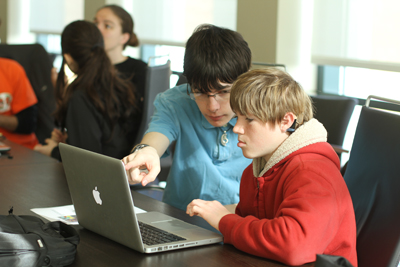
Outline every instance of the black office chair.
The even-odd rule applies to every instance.
[[[400,101],[396,101],[370,96],[362,109],[356,131],[346,172],[344,177],[352,198],[356,217],[357,229],[357,251],[359,267],[396,267],[400,259],[400,196],[399,192],[400,186],[400,115],[369,107],[370,100],[373,98],[396,103],[400,105]]]
[[[173,74],[178,76],[178,79],[176,85],[177,86],[188,83],[186,76],[182,73],[184,72],[172,71],[172,75]]]
[[[35,133],[40,143],[44,143],[45,139],[50,137],[50,135],[55,126],[53,114],[56,108],[56,104],[53,86],[51,80],[51,74],[52,64],[49,55],[42,45],[38,44],[24,44],[18,45],[0,44],[0,57],[10,58],[21,64],[25,71],[38,99],[38,113],[37,128]]]
[[[339,157],[341,156],[341,153],[347,151],[343,149],[343,143],[347,128],[352,114],[354,109],[359,100],[352,98],[336,96],[311,96],[314,108],[314,116],[317,120],[323,124],[326,129],[328,133],[327,141],[333,146]]]
[[[154,112],[154,101],[157,95],[158,94],[170,88],[171,64],[169,59],[166,64],[155,66],[148,66],[146,74],[146,82],[144,99],[143,108],[143,114],[142,119],[135,144],[140,143],[146,130],[148,129],[148,125]],[[158,187],[157,182],[143,188],[141,185],[135,185],[131,186],[132,189],[139,190],[139,192],[160,200],[161,200],[163,192],[162,188]],[[166,181],[170,168],[172,164],[172,157],[161,158],[161,170],[157,178],[158,181]]]
[[[315,265],[314,267],[353,267],[353,265],[345,258],[341,256],[337,256],[322,254],[317,254]]]
[[[139,144],[142,139],[144,134],[148,127],[148,125],[154,112],[154,101],[157,95],[162,92],[170,88],[170,84],[171,68],[170,69],[171,62],[168,60],[166,64],[155,66],[148,66],[146,74],[145,88],[142,119],[139,130],[137,136],[135,144]]]

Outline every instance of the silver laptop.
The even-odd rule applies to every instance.
[[[135,213],[134,205],[124,166],[121,160],[99,154],[72,146],[60,142],[59,146],[63,164],[71,196],[79,223],[83,227],[140,252],[151,253],[217,243],[223,241],[222,235],[182,221],[158,212]],[[161,235],[161,240],[158,240],[157,235]]]

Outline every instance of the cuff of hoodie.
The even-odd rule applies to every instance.
[[[232,244],[232,236],[233,228],[244,218],[236,214],[229,214],[222,217],[222,218],[219,223],[218,228],[219,226],[219,230],[224,237],[224,243],[227,243]]]

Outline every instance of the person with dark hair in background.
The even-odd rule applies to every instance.
[[[95,15],[94,22],[97,26],[102,34],[104,39],[105,49],[111,61],[124,78],[130,79],[136,88],[138,100],[139,98],[143,102],[147,64],[141,60],[135,59],[128,56],[124,56],[123,53],[124,49],[128,46],[136,47],[139,45],[139,41],[134,31],[134,23],[130,14],[125,10],[119,6],[115,5],[107,5],[100,8]]]
[[[251,52],[247,43],[239,33],[212,25],[200,25],[194,32],[187,42],[184,60],[184,72],[189,83],[168,90],[158,95],[154,103],[155,111],[147,131],[140,144],[136,145],[131,154],[123,159],[129,174],[129,182],[147,184],[155,179],[160,170],[160,156],[170,153],[168,148],[171,142],[176,141],[172,164],[163,196],[163,201],[178,208],[183,209],[195,198],[210,200],[216,199],[225,205],[238,203],[239,197],[239,190],[240,174],[250,162],[236,145],[237,135],[232,130],[236,120],[229,104],[231,85],[239,75],[249,70],[251,63]],[[143,165],[149,170],[148,174],[140,171]]]
[[[61,40],[63,63],[58,76],[56,89],[57,107],[55,116],[59,123],[61,129],[68,129],[67,135],[58,135],[52,132],[52,138],[46,140],[46,145],[36,145],[35,150],[47,155],[60,159],[58,147],[58,142],[63,142],[95,152],[117,158],[121,158],[128,153],[133,141],[136,137],[136,131],[140,123],[141,117],[138,108],[138,103],[133,85],[128,81],[120,78],[105,51],[103,37],[95,24],[85,21],[75,21],[66,26],[62,33]],[[76,74],[76,78],[70,85],[65,82],[65,63]]]

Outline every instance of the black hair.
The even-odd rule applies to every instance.
[[[57,79],[56,90],[57,108],[55,116],[62,127],[64,126],[68,103],[74,91],[79,90],[84,90],[89,98],[111,126],[112,130],[117,122],[122,122],[123,128],[127,132],[131,130],[130,119],[137,111],[137,102],[133,85],[128,81],[120,79],[105,51],[103,39],[101,33],[94,23],[86,21],[74,21],[65,27],[61,36],[61,40],[62,54],[69,54],[73,59],[77,66],[77,77],[69,86],[65,80],[65,73],[64,66],[66,62],[64,56],[62,65]]]
[[[239,75],[249,70],[251,63],[251,52],[247,43],[239,33],[225,28],[221,28],[210,24],[204,24],[197,27],[192,35],[187,41],[184,62],[184,74],[192,88],[200,92],[205,93],[209,92],[213,89],[219,90],[223,87],[218,83],[233,83]]]

